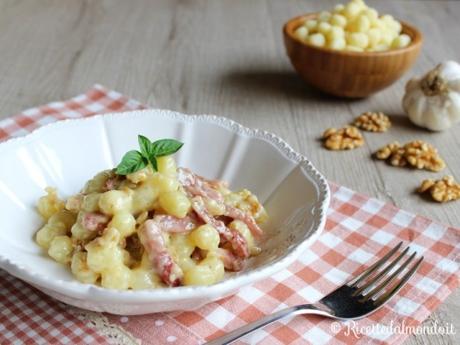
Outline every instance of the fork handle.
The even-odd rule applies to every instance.
[[[304,305],[287,308],[266,316],[246,325],[239,328],[223,336],[213,340],[204,345],[224,345],[229,344],[234,341],[256,330],[274,322],[283,318],[291,315],[293,316],[299,314],[309,314],[307,313],[317,314],[315,313],[322,314],[321,310],[313,304],[304,304]]]

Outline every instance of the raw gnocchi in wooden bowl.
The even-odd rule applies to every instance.
[[[369,7],[361,0],[351,0],[348,4],[336,6],[333,10],[307,14],[290,19],[283,27],[284,42],[287,54],[294,68],[304,80],[322,91],[336,96],[354,98],[366,97],[389,86],[400,78],[413,64],[418,56],[422,45],[422,34],[414,27],[387,14],[381,15],[374,9]]]
[[[63,121],[43,127],[30,135],[0,144],[0,165],[8,168],[0,170],[0,203],[2,207],[0,221],[0,267],[60,301],[86,309],[128,315],[177,310],[189,310],[234,293],[243,286],[257,281],[287,267],[317,238],[323,228],[329,199],[329,190],[326,180],[305,157],[295,152],[279,137],[263,131],[249,129],[223,117],[185,115],[169,111],[152,109],[119,114],[101,115],[85,119]],[[139,132],[150,138],[175,138],[167,145],[163,142],[138,140]],[[174,141],[185,143],[180,149],[169,146]]]

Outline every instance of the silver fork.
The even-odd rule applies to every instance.
[[[375,263],[356,277],[352,279],[314,304],[306,304],[290,307],[269,315],[207,343],[207,345],[219,345],[228,344],[256,330],[283,318],[301,314],[314,314],[341,320],[354,320],[362,318],[377,310],[399,291],[416,271],[423,260],[423,255],[409,267],[416,257],[416,251],[397,266],[409,251],[409,247],[398,254],[395,259],[389,260],[401,249],[401,242]],[[398,276],[407,268],[407,272],[398,280]],[[384,289],[390,285],[389,289]]]

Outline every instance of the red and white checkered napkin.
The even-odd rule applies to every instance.
[[[390,303],[369,317],[356,323],[354,333],[348,334],[347,328],[329,320],[314,316],[293,318],[269,326],[247,337],[245,342],[267,344],[370,344],[391,344],[401,341],[408,336],[407,331],[392,333],[389,325],[409,327],[419,325],[459,284],[460,230],[441,225],[423,217],[414,215],[385,203],[331,183],[332,199],[324,234],[290,267],[263,281],[241,289],[236,295],[205,306],[193,312],[178,312],[141,316],[106,316],[113,325],[117,325],[145,344],[161,344],[166,343],[185,344],[202,343],[282,308],[300,303],[315,302],[377,259],[402,239],[426,258],[417,273]],[[35,289],[0,270],[0,344],[19,343],[104,343],[110,340],[97,332],[95,328],[74,317],[63,304],[56,302]],[[20,114],[0,122],[0,140],[27,133],[41,125],[65,118],[88,116],[98,113],[144,108],[141,104],[97,85],[85,94],[64,102],[58,102],[27,110]],[[367,334],[358,334],[361,329]]]

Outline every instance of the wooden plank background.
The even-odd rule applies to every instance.
[[[92,1],[24,0],[0,1],[0,119],[29,107],[67,98],[84,91],[97,82],[154,106],[186,112],[224,115],[248,126],[266,129],[283,137],[296,149],[305,154],[331,180],[372,196],[391,202],[400,207],[455,226],[460,226],[460,202],[440,205],[426,201],[413,192],[422,179],[450,173],[460,181],[460,125],[444,133],[432,133],[413,127],[403,114],[401,103],[405,83],[411,76],[419,75],[439,62],[450,59],[460,60],[460,1],[415,1],[407,0],[367,1],[381,12],[389,13],[420,28],[425,38],[423,50],[414,68],[392,87],[368,99],[348,101],[328,97],[306,86],[293,71],[285,54],[281,34],[282,24],[292,16],[333,7],[336,1],[212,0],[181,1],[117,0]],[[422,138],[438,147],[447,164],[447,169],[438,174],[394,168],[370,158],[371,153],[393,139],[402,142]],[[394,126],[387,134],[365,134],[366,146],[350,152],[330,152],[323,149],[318,139],[325,128],[347,124],[357,115],[370,109],[391,114]],[[425,323],[452,323],[460,333],[460,294],[457,290]],[[455,336],[439,336],[419,335],[410,337],[407,344],[455,344]]]

